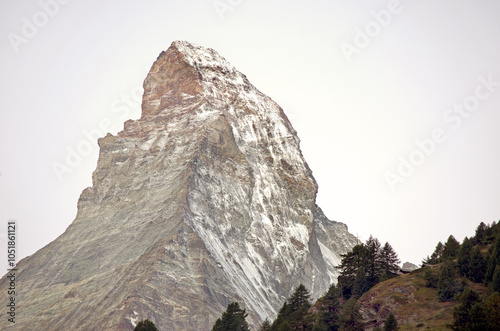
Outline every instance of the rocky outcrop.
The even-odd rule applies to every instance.
[[[411,272],[418,269],[419,268],[418,266],[414,264],[409,262],[406,262],[402,265],[401,269],[402,271],[407,272]]]
[[[374,286],[367,292],[362,295],[357,301],[362,322],[365,330],[369,331],[378,327],[382,328],[389,314],[392,313],[396,319],[399,326],[409,330],[425,329],[438,330],[445,330],[449,328],[446,326],[452,323],[454,302],[439,302],[437,289],[426,287],[425,276],[425,269],[420,268],[410,273],[401,275],[382,282]],[[439,265],[425,268],[439,269]],[[434,273],[439,273],[439,270],[434,270]]]
[[[79,200],[77,218],[59,238],[18,264],[17,319],[15,325],[8,325],[14,330],[132,330],[138,320],[149,318],[162,330],[208,330],[230,301],[240,301],[249,312],[249,320],[254,326],[267,317],[272,318],[296,285],[304,283],[317,299],[337,277],[335,266],[356,241],[344,224],[328,220],[315,203],[317,184],[299,149],[299,138],[281,108],[271,99],[260,92],[239,72],[213,50],[183,42],[174,42],[168,50],[161,53],[144,82],[144,92],[141,119],[127,122],[117,136],[109,135],[99,140],[100,152],[97,168],[93,174],[93,186],[84,190]],[[6,302],[6,277],[0,281],[0,301]],[[2,311],[0,328],[4,329],[8,323]]]

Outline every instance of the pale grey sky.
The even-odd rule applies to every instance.
[[[451,233],[459,240],[472,233],[479,222],[500,220],[500,111],[500,1],[396,1],[261,1],[239,0],[147,1],[47,0],[1,1],[0,5],[0,228],[1,252],[5,252],[5,236],[8,220],[17,220],[20,258],[31,254],[59,236],[74,219],[78,197],[83,189],[90,185],[98,154],[97,137],[109,131],[115,134],[123,128],[123,121],[140,117],[140,98],[142,82],[157,55],[175,40],[184,40],[215,49],[248,77],[254,85],[281,105],[299,134],[302,150],[320,187],[317,202],[329,218],[346,223],[350,231],[364,241],[371,234],[393,245],[402,260],[417,264]],[[0,273],[6,273],[6,255],[0,255]]]

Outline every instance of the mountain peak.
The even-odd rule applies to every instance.
[[[186,42],[173,42],[167,51],[162,52],[152,66],[143,84],[144,91],[142,105],[142,116],[156,115],[176,104],[181,104],[185,102],[190,102],[191,99],[201,97],[204,91],[201,81],[202,77],[196,69],[187,59],[187,54],[180,51],[179,48],[183,49],[187,49],[194,46]]]
[[[225,72],[237,72],[236,68],[233,67],[225,58],[218,54],[214,49],[201,46],[185,41],[175,41],[171,44],[170,48],[174,48],[185,56],[185,60],[191,65],[200,68],[207,68],[223,70]]]
[[[207,99],[217,97],[218,86],[229,85],[251,85],[245,76],[238,71],[225,59],[214,50],[183,41],[174,41],[168,49],[160,53],[144,82],[144,93],[142,107],[143,115],[157,115],[169,107],[187,102],[192,103],[194,99],[202,98]]]
[[[158,57],[145,80],[141,119],[125,122],[124,130],[116,135],[109,134],[99,140],[100,152],[92,186],[84,190],[79,198],[77,218],[59,238],[18,264],[19,276],[24,282],[18,296],[23,305],[23,313],[16,322],[18,329],[98,328],[132,330],[136,320],[149,318],[162,330],[208,330],[230,302],[239,301],[249,310],[249,323],[255,325],[267,318],[273,318],[284,301],[299,283],[304,284],[317,299],[338,276],[335,267],[341,256],[358,243],[343,224],[328,220],[316,204],[317,184],[299,148],[299,138],[279,105],[252,85],[247,78],[213,50],[177,40]],[[0,300],[5,300],[7,279],[0,280]]]

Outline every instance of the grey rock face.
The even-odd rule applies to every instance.
[[[405,262],[402,266],[402,270],[407,272],[411,272],[419,268],[418,266],[414,264],[409,262]]]
[[[316,203],[317,184],[299,149],[299,139],[283,111],[274,101],[257,90],[245,77],[213,50],[183,42],[175,42],[159,56],[145,80],[141,119],[125,123],[124,130],[115,136],[109,134],[99,140],[100,152],[97,168],[93,175],[93,186],[84,190],[79,200],[77,218],[59,238],[18,264],[18,315],[15,325],[8,325],[6,315],[1,311],[0,328],[8,326],[15,330],[132,330],[138,320],[149,318],[162,330],[208,330],[231,301],[238,301],[248,310],[250,324],[257,325],[266,317],[273,318],[285,299],[299,283],[303,283],[317,299],[338,276],[334,267],[340,260],[340,254],[345,253],[356,244],[356,238],[348,232],[344,224],[328,220]],[[0,281],[0,301],[6,302],[6,277]]]

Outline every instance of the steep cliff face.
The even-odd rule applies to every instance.
[[[93,186],[84,190],[79,200],[77,217],[64,233],[53,242],[18,264],[18,317],[14,329],[53,330],[73,328],[80,330],[132,330],[137,320],[148,318],[163,330],[208,330],[230,301],[240,301],[250,313],[249,321],[255,325],[266,317],[272,318],[296,285],[303,282],[316,298],[324,293],[337,274],[334,268],[341,256],[357,243],[344,224],[328,220],[315,203],[317,185],[299,149],[299,139],[283,111],[274,101],[257,90],[244,76],[213,50],[183,42],[174,42],[168,50],[161,53],[144,82],[142,113],[140,120],[126,122],[123,131],[116,136],[109,135],[99,140],[100,152],[97,168],[93,175]],[[0,299],[5,302],[7,281],[4,277],[0,283]],[[4,314],[0,321],[0,327],[7,326]]]

